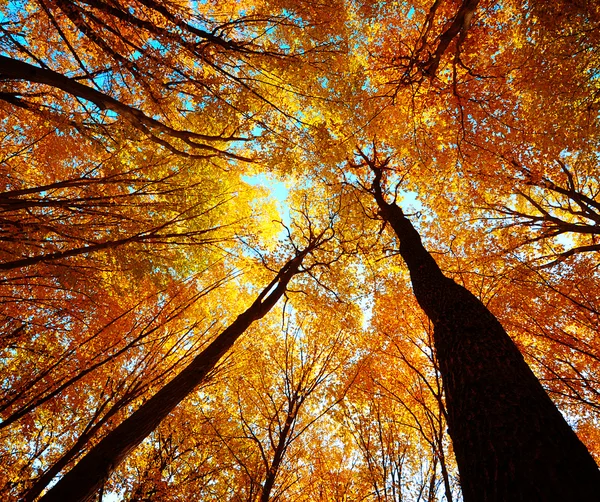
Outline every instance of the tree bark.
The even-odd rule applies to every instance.
[[[434,325],[434,342],[445,391],[449,430],[460,474],[464,502],[571,501],[598,500],[600,496],[600,472],[593,459],[544,390],[514,343],[491,312],[469,291],[444,275],[433,258],[422,244],[419,234],[396,204],[386,202],[381,185],[382,169],[364,158],[376,174],[372,189],[383,219],[390,224],[400,241],[399,251],[409,269],[413,290],[418,302]]]
[[[229,326],[179,374],[95,446],[45,495],[40,500],[44,502],[90,501],[109,476],[134,448],[142,442],[178,404],[198,386],[244,331],[255,321],[265,316],[285,292],[288,284],[294,275],[298,274],[304,257],[318,244],[312,244],[287,262],[271,282],[260,294],[253,304]]]
[[[131,401],[128,399],[120,399],[98,422],[86,428],[77,440],[42,476],[38,478],[30,489],[21,497],[20,502],[34,502],[47,486],[61,471],[61,470],[73,460],[102,426],[114,415]]]

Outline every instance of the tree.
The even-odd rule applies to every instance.
[[[189,365],[109,434],[79,461],[42,499],[47,501],[68,499],[73,500],[90,500],[111,472],[146,436],[150,434],[167,415],[204,380],[209,373],[235,342],[253,322],[264,317],[284,294],[291,279],[297,274],[302,272],[302,263],[305,257],[316,250],[325,241],[332,238],[324,232],[317,235],[311,235],[305,247],[299,251],[283,265],[271,282],[258,295],[255,301],[206,347]]]
[[[237,348],[236,355],[230,366],[210,390],[211,399],[198,405],[198,410],[206,424],[205,438],[213,452],[215,474],[210,487],[188,492],[209,501],[230,498],[248,501],[294,499],[301,497],[297,485],[306,464],[310,465],[314,451],[311,447],[311,436],[314,429],[323,430],[319,423],[344,396],[344,387],[336,395],[327,385],[335,376],[348,354],[349,326],[340,327],[337,315],[324,326],[316,324],[317,318],[293,320],[294,314],[291,310],[285,313],[285,326],[281,326],[278,319],[250,330]],[[328,333],[328,327],[338,328]]]
[[[18,113],[25,111],[110,142],[113,131],[121,125],[115,114],[159,147],[187,158],[245,158],[235,152],[235,142],[250,141],[259,121],[253,105],[275,109],[291,117],[285,98],[281,99],[279,78],[270,75],[286,67],[294,73],[298,57],[316,64],[331,50],[329,40],[311,27],[315,22],[313,11],[292,4],[283,6],[256,3],[248,9],[234,2],[192,7],[151,0],[122,4],[99,0],[75,2],[39,0],[26,9],[8,8],[7,20],[3,25],[5,55],[0,56],[0,73],[6,86],[0,99]],[[23,44],[23,38],[35,37],[36,32],[48,33],[45,44]],[[291,43],[274,45],[273,34]],[[311,38],[297,36],[300,30],[311,30]],[[134,140],[140,135],[120,130],[119,136],[130,134]]]
[[[555,497],[574,500],[591,498],[600,484],[600,471],[591,456],[551,401],[514,344],[497,320],[473,294],[443,274],[432,257],[423,246],[419,235],[398,205],[386,201],[382,181],[389,159],[379,160],[375,149],[372,159],[360,152],[361,157],[375,175],[371,189],[382,219],[391,226],[399,240],[399,252],[408,267],[415,296],[434,326],[434,336],[437,358],[444,383],[448,425],[461,477],[462,494],[465,500],[549,500]]]

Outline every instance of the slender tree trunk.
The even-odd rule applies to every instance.
[[[479,300],[466,289],[443,275],[435,261],[423,246],[419,235],[398,205],[385,202],[381,186],[382,169],[365,158],[375,173],[372,190],[380,209],[380,216],[390,224],[400,241],[399,252],[408,266],[415,297],[434,325],[434,342],[445,391],[449,430],[457,460],[465,502],[574,501],[598,500],[600,496],[600,472],[594,460],[550,399],[514,344],[499,322]]]
[[[429,484],[428,498],[428,502],[435,502],[436,498],[437,473],[437,468],[438,458],[434,451],[433,460],[433,464],[431,468],[431,478]]]
[[[271,282],[261,293],[252,305],[244,312],[179,374],[87,453],[40,501],[47,502],[90,501],[109,476],[134,448],[144,440],[176,406],[200,384],[221,358],[232,346],[239,336],[255,321],[264,317],[284,293],[291,278],[299,272],[303,257],[318,244],[307,248],[288,261]]]
[[[452,490],[451,489],[449,476],[446,464],[446,457],[443,450],[443,445],[440,437],[439,446],[439,450],[440,450],[439,454],[441,470],[443,480],[444,484],[445,494],[447,502],[453,502]]]
[[[277,475],[286,450],[289,445],[289,438],[290,432],[295,421],[301,404],[294,398],[291,403],[286,418],[284,426],[279,435],[278,440],[273,459],[267,471],[264,484],[260,498],[260,502],[269,502],[272,490],[274,486]]]

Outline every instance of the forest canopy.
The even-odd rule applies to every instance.
[[[509,385],[506,359],[520,365],[550,416],[569,425],[562,429],[577,455],[600,461],[600,3],[586,0],[543,2],[464,0],[391,1],[313,0],[0,0],[0,500],[402,501],[475,501],[460,426],[476,430],[478,401],[457,391],[478,388],[481,374],[499,382],[493,401],[510,404],[522,389],[519,378]],[[500,342],[467,369],[447,346],[443,333],[475,333],[474,341],[487,340],[468,315],[447,316],[469,304],[496,328]],[[526,413],[509,417],[505,409],[495,412],[506,429],[525,431],[536,419]],[[475,448],[469,461],[483,465],[486,455]],[[596,465],[588,478],[600,484]]]

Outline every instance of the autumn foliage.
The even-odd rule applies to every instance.
[[[404,2],[330,1],[2,0],[0,8],[0,500],[138,500],[327,501],[476,500],[460,482],[462,448],[448,432],[448,416],[455,417],[447,380],[456,373],[440,351],[437,316],[426,308],[385,204],[402,209],[444,277],[463,287],[497,319],[556,406],[596,462],[600,461],[600,117],[600,6],[595,2],[436,0]],[[87,488],[70,489],[99,463],[94,454],[107,460]]]

